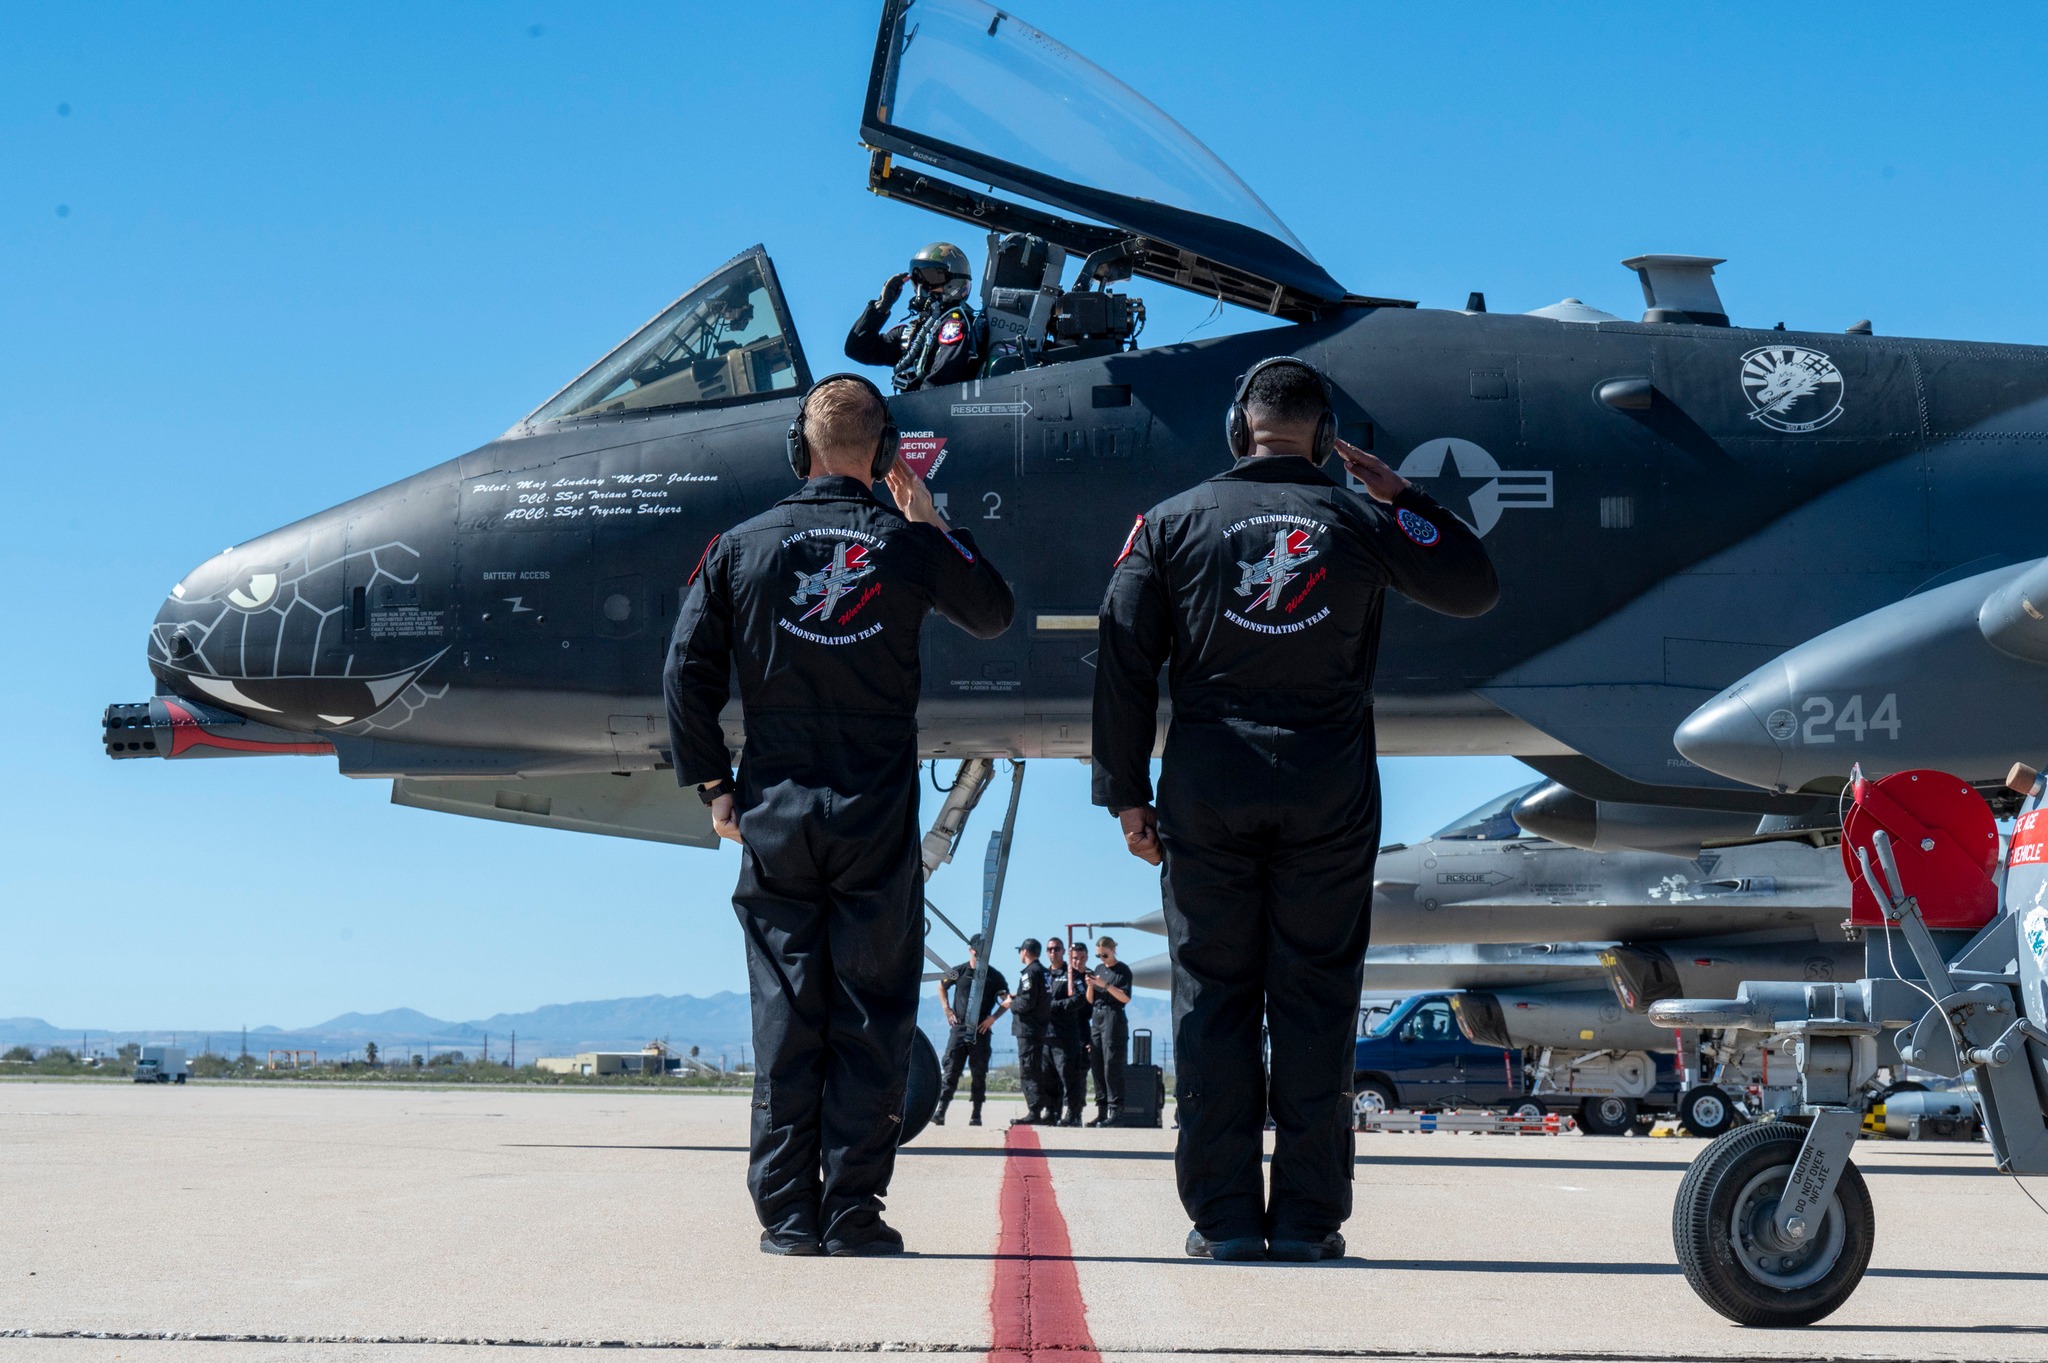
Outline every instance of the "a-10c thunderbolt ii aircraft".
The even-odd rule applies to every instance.
[[[871,191],[989,232],[981,295],[990,359],[978,379],[892,400],[910,462],[1015,579],[1019,626],[990,644],[937,625],[925,642],[922,742],[927,757],[1088,755],[1095,608],[1134,512],[1222,467],[1221,418],[1236,376],[1276,351],[1304,355],[1331,377],[1343,435],[1389,460],[1484,534],[1504,586],[1499,608],[1470,622],[1391,602],[1375,697],[1382,751],[1519,755],[1589,808],[1650,808],[1687,837],[1833,826],[1835,794],[1742,787],[1673,751],[1672,730],[1702,703],[1779,653],[1977,564],[1989,546],[2023,559],[2048,552],[2037,505],[2048,481],[2048,352],[2028,347],[1730,325],[1704,257],[1632,257],[1648,307],[1632,321],[1569,301],[1516,316],[1355,294],[1335,279],[1241,179],[1161,110],[1064,46],[981,0],[887,0],[860,122]],[[172,589],[147,637],[152,699],[109,708],[103,740],[112,757],[331,753],[343,775],[392,778],[399,803],[533,824],[710,846],[708,819],[670,776],[657,674],[682,583],[709,537],[788,491],[783,435],[812,373],[767,252],[738,254],[498,437],[422,473],[251,539],[202,563]],[[1935,720],[1904,687],[1792,698],[1801,742],[1862,743],[1867,768]],[[1133,283],[1182,289],[1285,320],[1284,329],[1147,347]]]
[[[1590,851],[1536,836],[1519,822],[1528,799],[1547,788],[1541,783],[1513,790],[1463,816],[1417,844],[1383,847],[1377,864],[1366,986],[1369,995],[1456,989],[1458,1022],[1474,1040],[1534,1054],[1549,1049],[1569,1058],[1675,1052],[1679,1038],[1647,1017],[1650,1005],[1667,999],[1730,994],[1743,979],[1827,983],[1858,977],[1865,954],[1841,929],[1850,912],[1850,887],[1837,849],[1779,839],[1675,854],[1630,850]],[[1143,988],[1171,989],[1171,963],[1163,953],[1133,963],[1134,981]],[[1124,926],[1163,934],[1163,915],[1154,913]]]

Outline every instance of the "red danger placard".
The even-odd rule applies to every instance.
[[[899,455],[907,467],[921,478],[930,479],[944,462],[947,438],[930,431],[902,432],[899,441]]]

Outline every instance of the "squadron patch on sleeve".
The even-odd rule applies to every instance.
[[[1129,556],[1134,547],[1136,538],[1145,524],[1145,518],[1141,513],[1136,518],[1124,544],[1112,567],[1118,566]]]
[[[946,539],[965,561],[971,564],[976,561],[974,553],[950,532],[941,532]]]
[[[962,321],[956,314],[948,317],[942,323],[938,337],[938,343],[942,345],[952,345],[957,343],[964,337],[965,329]]]
[[[1414,542],[1424,547],[1434,546],[1441,539],[1441,532],[1431,521],[1405,508],[1396,510],[1396,518],[1404,533]]]

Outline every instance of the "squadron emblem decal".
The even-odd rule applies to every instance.
[[[1289,514],[1271,514],[1252,517],[1226,528],[1226,537],[1251,529],[1270,547],[1256,560],[1237,559],[1241,575],[1234,594],[1249,601],[1242,614],[1226,608],[1225,618],[1238,626],[1261,634],[1290,634],[1322,622],[1331,613],[1328,606],[1307,610],[1308,598],[1327,576],[1327,569],[1319,565],[1310,570],[1308,566],[1321,556],[1315,541],[1328,528],[1313,519]],[[1254,612],[1273,623],[1256,622],[1245,617]]]
[[[1827,354],[1798,346],[1772,345],[1751,350],[1741,357],[1741,385],[1752,410],[1751,418],[1781,433],[1804,433],[1819,430],[1837,419],[1844,409],[1845,385],[1841,371]]]
[[[787,545],[819,535],[838,535],[829,564],[813,572],[796,570],[797,586],[790,599],[795,605],[807,607],[795,623],[785,617],[777,622],[787,632],[815,643],[844,644],[870,638],[882,630],[880,621],[844,634],[819,632],[847,628],[881,590],[880,582],[868,582],[856,595],[855,588],[877,571],[872,552],[880,542],[857,532],[835,529],[823,529],[798,533],[783,542]]]

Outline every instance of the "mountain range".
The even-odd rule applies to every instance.
[[[677,1050],[696,1046],[706,1059],[723,1055],[736,1065],[751,1042],[751,1015],[748,997],[728,991],[705,997],[659,995],[547,1005],[528,1011],[459,1022],[439,1019],[407,1007],[372,1013],[348,1012],[310,1026],[287,1028],[270,1025],[249,1028],[247,1046],[253,1055],[272,1049],[315,1050],[324,1058],[358,1053],[371,1041],[387,1054],[459,1051],[504,1058],[515,1037],[522,1058],[596,1050],[637,1050],[648,1041],[661,1039]],[[242,1044],[240,1027],[188,1027],[131,1031],[57,1027],[39,1018],[0,1018],[0,1049],[16,1045],[78,1047],[82,1036],[89,1051],[112,1051],[125,1043],[177,1042],[196,1052],[209,1042],[216,1053],[237,1054]],[[1166,1000],[1139,995],[1128,1009],[1132,1028],[1150,1028],[1163,1040],[1171,1031]],[[937,1046],[944,1047],[944,1024],[935,998],[927,986],[921,996],[920,1023]],[[1015,1056],[1007,1022],[996,1026],[995,1056]]]

